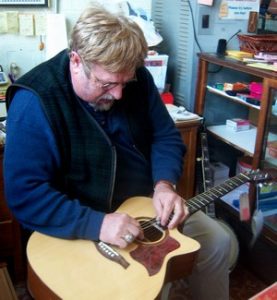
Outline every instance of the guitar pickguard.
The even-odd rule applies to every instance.
[[[141,244],[134,250],[130,252],[131,257],[145,266],[150,276],[157,274],[160,270],[162,266],[165,257],[169,253],[180,247],[180,243],[168,235],[160,243],[147,245],[148,244]]]

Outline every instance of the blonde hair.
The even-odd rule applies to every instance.
[[[74,27],[71,36],[70,47],[70,51],[76,51],[89,69],[95,63],[101,64],[107,71],[115,73],[118,72],[133,72],[137,68],[144,64],[144,60],[147,54],[147,44],[143,33],[139,26],[136,23],[121,15],[112,14],[101,6],[97,5],[94,5],[83,12]]]

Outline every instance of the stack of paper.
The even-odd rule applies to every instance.
[[[253,56],[253,54],[248,52],[237,50],[226,50],[226,53],[228,57],[233,58],[239,60],[243,60],[243,58],[252,58]]]

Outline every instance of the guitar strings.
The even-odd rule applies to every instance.
[[[184,204],[187,206],[190,214],[200,209],[208,204],[215,199],[226,194],[234,188],[234,185],[238,186],[250,179],[250,178],[246,177],[246,174],[241,174],[245,176],[237,176],[237,178],[232,178],[228,180],[224,183],[217,187],[212,188],[209,190],[188,200],[187,201],[183,199]],[[156,218],[153,218],[146,221],[141,222],[141,228],[145,231],[150,230],[153,226],[155,224],[159,225],[159,224]],[[172,213],[169,218],[169,223],[172,219],[173,215],[173,213]],[[223,192],[219,190],[222,188]],[[209,199],[205,199],[205,195],[207,198]],[[203,200],[200,199],[203,198]]]

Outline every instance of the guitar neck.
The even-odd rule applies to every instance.
[[[225,195],[250,180],[250,177],[246,174],[242,173],[240,174],[227,180],[223,183],[217,186],[212,188],[207,191],[200,194],[186,201],[186,205],[188,208],[190,214],[192,214],[205,207],[212,202],[217,199]]]

